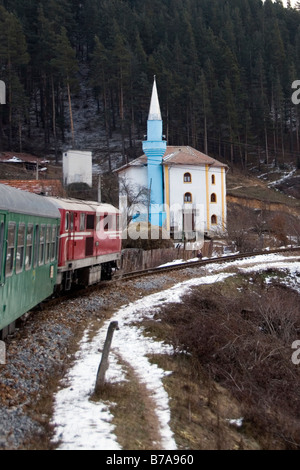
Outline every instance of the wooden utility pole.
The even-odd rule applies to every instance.
[[[68,99],[69,107],[70,119],[71,125],[72,139],[72,143],[74,149],[75,140],[74,125],[72,109],[71,95],[70,90],[70,86],[69,81],[68,79],[67,84]]]
[[[108,368],[109,362],[108,364],[108,359],[113,336],[115,330],[118,329],[118,323],[119,322],[115,321],[110,323],[107,334],[103,350],[102,355],[101,361],[99,366],[97,376],[95,388],[95,394],[99,394],[105,383],[105,374]]]
[[[98,178],[98,201],[100,204],[102,196],[101,193],[101,184],[102,184],[101,180],[101,176],[99,173]]]

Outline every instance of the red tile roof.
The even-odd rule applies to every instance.
[[[167,146],[166,151],[163,157],[163,164],[168,165],[184,165],[188,166],[207,165],[215,167],[222,167],[227,168],[227,165],[222,163],[215,159],[191,147],[187,146]],[[147,157],[145,154],[140,157],[132,161],[128,164],[116,170],[117,172],[133,166],[143,166],[147,165]]]
[[[0,180],[0,184],[4,184],[21,190],[37,194],[42,194],[47,196],[60,197],[64,197],[64,191],[61,182],[58,180]]]
[[[208,165],[216,167],[225,167],[228,166],[199,151],[188,146],[168,146],[163,158],[163,164],[196,165]]]

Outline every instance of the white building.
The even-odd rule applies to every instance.
[[[80,151],[70,150],[63,153],[63,181],[65,186],[69,185],[73,183],[85,183],[91,187],[92,187],[92,152],[88,151]]]
[[[164,208],[167,215],[163,226],[177,239],[182,237],[182,233],[200,232],[210,236],[217,234],[225,234],[227,213],[226,206],[226,174],[227,166],[212,158],[188,146],[167,146],[162,163],[163,168]],[[147,174],[147,157],[144,155],[118,170],[119,178],[125,180],[128,186],[138,193],[142,187],[147,188],[148,181]],[[148,210],[145,204],[140,204],[131,209],[137,213],[143,214],[146,221]],[[120,191],[120,208],[124,213],[127,208],[126,194]],[[187,238],[194,238],[190,234]]]
[[[181,239],[198,241],[203,240],[203,236],[224,235],[226,231],[227,212],[226,207],[226,165],[188,146],[167,146],[161,134],[162,124],[160,111],[154,116],[151,110],[156,109],[160,110],[158,100],[156,85],[154,81],[148,124],[147,140],[143,144],[145,154],[117,170],[120,181],[120,209],[125,213],[132,211],[133,222],[148,221],[153,225],[158,225],[164,227],[174,239]],[[131,192],[144,194],[140,200],[136,200],[133,207],[129,207],[128,200],[128,191],[124,191],[124,187],[131,188]],[[148,190],[148,202],[145,195]],[[140,189],[145,188],[144,193]]]

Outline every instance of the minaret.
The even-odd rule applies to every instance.
[[[148,188],[150,192],[149,211],[149,222],[153,225],[162,226],[166,215],[164,211],[163,171],[162,158],[166,150],[167,142],[163,138],[162,132],[163,126],[158,96],[155,75],[154,78],[149,114],[147,124],[147,140],[143,142],[143,150],[147,157],[148,179]]]

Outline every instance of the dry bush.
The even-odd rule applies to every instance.
[[[174,344],[183,351],[191,353],[193,360],[197,359],[199,367],[204,367],[213,379],[221,383],[242,403],[245,418],[256,438],[260,439],[265,448],[297,449],[300,445],[300,399],[299,394],[300,370],[291,361],[291,342],[296,339],[299,328],[300,311],[298,295],[280,288],[275,288],[259,295],[245,293],[242,298],[234,296],[223,297],[218,289],[196,291],[181,304],[164,310],[162,319],[172,327],[172,339]]]
[[[122,245],[124,249],[133,248],[147,250],[151,250],[163,248],[172,248],[174,245],[168,234],[165,229],[157,226],[151,226],[151,224],[146,222],[141,222],[137,223],[133,223],[126,229],[126,233],[123,234],[123,245]]]

